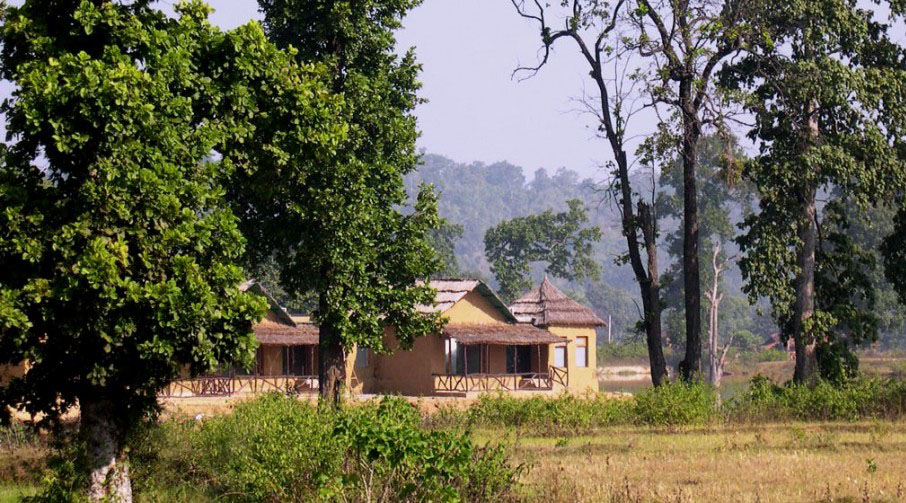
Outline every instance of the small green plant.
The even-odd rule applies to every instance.
[[[872,474],[876,473],[878,468],[876,463],[875,462],[874,458],[867,458],[866,461],[866,469],[867,473]]]

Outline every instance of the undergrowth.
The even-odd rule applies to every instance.
[[[800,421],[853,421],[863,419],[894,419],[906,416],[906,382],[861,377],[839,387],[823,381],[813,388],[789,385],[779,386],[762,376],[756,376],[747,391],[720,405],[714,388],[704,384],[669,383],[657,388],[643,391],[630,398],[609,398],[597,393],[580,396],[564,394],[553,397],[519,398],[503,394],[481,396],[476,403],[464,410],[453,407],[443,408],[426,419],[430,425],[436,427],[507,427],[526,431],[532,434],[555,436],[574,434],[579,435],[605,427],[626,426],[680,427],[727,423]]]

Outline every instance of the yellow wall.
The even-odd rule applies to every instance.
[[[366,393],[399,393],[409,395],[429,395],[434,393],[434,374],[446,373],[446,356],[445,339],[442,335],[434,334],[416,339],[410,351],[399,350],[393,329],[389,329],[385,335],[385,341],[394,352],[389,355],[370,354],[369,367],[362,369],[354,369],[354,351],[348,367],[355,373],[352,380],[354,384],[360,383],[360,388]],[[506,317],[492,304],[479,293],[473,290],[442,314],[447,318],[450,325],[465,324],[506,323]],[[505,372],[505,351],[503,347],[491,347],[491,372]],[[353,385],[349,388],[354,391],[357,387]],[[494,353],[499,350],[499,356]]]
[[[480,294],[475,289],[467,294],[442,314],[449,319],[449,324],[472,324],[495,323],[506,323],[506,318],[504,314]]]
[[[596,332],[594,327],[579,327],[551,326],[547,328],[553,334],[567,338],[567,362],[569,377],[569,390],[582,393],[590,390],[597,392],[599,388],[596,375]],[[576,367],[576,337],[586,337],[588,341],[587,350],[587,368]],[[554,352],[551,348],[548,357],[549,365],[554,365]]]

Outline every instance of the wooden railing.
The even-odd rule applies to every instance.
[[[558,384],[566,388],[569,384],[569,376],[568,369],[564,367],[556,367],[552,366],[548,368],[553,383]]]
[[[564,368],[550,367],[551,371],[547,373],[517,373],[495,374],[485,373],[463,374],[434,374],[434,390],[441,392],[458,392],[487,391],[552,390],[555,382],[565,386],[568,381],[568,371]]]
[[[160,396],[170,398],[217,396],[229,396],[236,393],[278,392],[292,394],[317,392],[319,385],[318,376],[281,376],[209,376],[178,379],[161,391]]]

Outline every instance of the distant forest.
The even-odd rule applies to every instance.
[[[600,280],[579,283],[550,278],[572,297],[592,307],[603,318],[612,317],[612,333],[615,341],[631,341],[640,338],[634,326],[640,318],[637,285],[628,266],[615,263],[625,249],[625,238],[621,235],[619,214],[600,188],[601,180],[580,177],[575,171],[561,168],[552,173],[543,168],[536,171],[529,181],[520,167],[506,162],[462,164],[437,154],[424,154],[419,170],[406,178],[407,191],[413,195],[421,182],[433,184],[439,196],[439,214],[451,224],[462,226],[462,235],[453,240],[459,275],[483,279],[493,286],[497,285],[485,256],[484,241],[485,231],[503,221],[548,210],[565,211],[569,199],[579,199],[587,205],[590,224],[601,228],[602,238],[595,246],[595,258],[602,267]],[[753,347],[766,341],[778,329],[770,318],[767,304],[761,310],[751,304],[742,289],[742,279],[738,269],[734,266],[722,277],[727,294],[720,316],[722,337],[735,333],[734,346]],[[668,272],[664,282],[664,331],[672,344],[683,344],[683,319],[672,306],[682,306],[682,289],[671,286],[670,270],[675,270],[676,257],[671,255],[670,236],[680,225],[669,211],[661,211],[659,246],[662,271]],[[879,270],[869,276],[876,285],[877,307],[881,315],[880,340],[885,346],[905,346],[906,313],[896,302],[895,295]],[[874,214],[871,222],[861,221],[850,231],[863,241],[878,239],[892,214]],[[741,217],[743,202],[728,201],[734,226]],[[659,180],[660,192],[666,201],[671,197],[670,180],[667,175]],[[534,268],[533,279],[537,282],[543,278],[543,264]],[[703,268],[709,265],[703,256]]]

